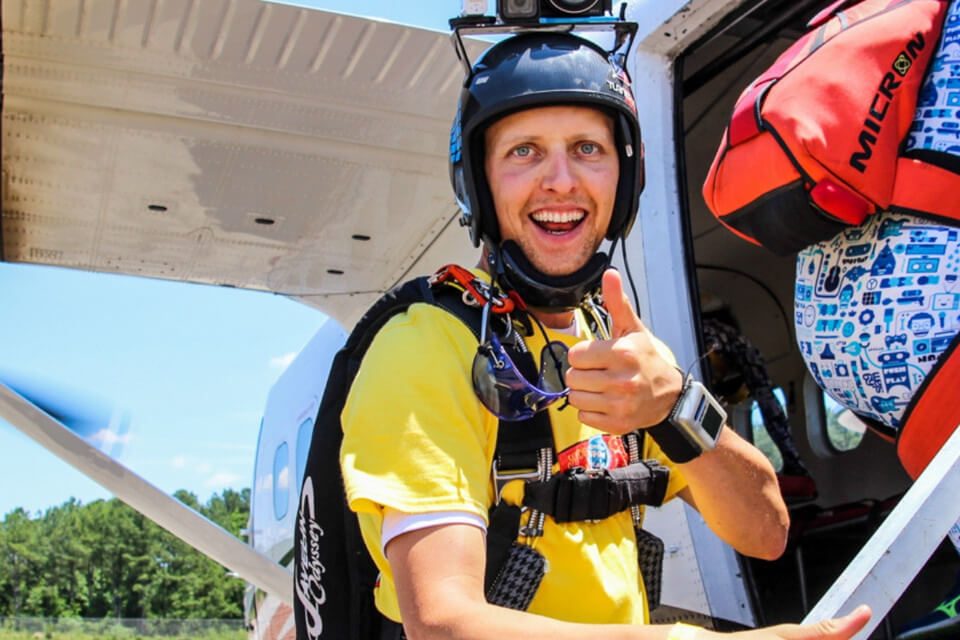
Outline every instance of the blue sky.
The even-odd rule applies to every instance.
[[[186,487],[203,499],[225,487],[249,487],[260,417],[270,386],[326,319],[321,312],[278,295],[35,266],[0,264],[0,289],[4,303],[0,321],[0,375],[43,381],[54,395],[96,399],[94,404],[130,413],[130,428],[111,449],[119,460],[167,492]],[[0,515],[20,506],[32,512],[59,504],[71,496],[86,502],[109,494],[5,422],[0,429]]]
[[[203,500],[226,487],[250,487],[259,424],[268,391],[289,362],[325,321],[323,313],[294,301],[266,293],[15,264],[0,264],[0,375],[42,379],[56,394],[96,398],[107,407],[130,412],[130,429],[110,448],[120,461],[168,493],[181,488],[191,490]],[[35,513],[75,497],[86,503],[110,494],[0,419],[0,517],[19,506]],[[304,0],[292,3],[444,30],[448,19],[460,12],[460,0]]]

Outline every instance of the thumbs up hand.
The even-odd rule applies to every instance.
[[[604,305],[611,317],[611,339],[580,342],[569,350],[569,369],[566,374],[566,381],[570,389],[569,402],[579,410],[579,417],[583,423],[613,434],[624,434],[636,429],[655,425],[666,418],[679,396],[683,382],[681,373],[658,353],[653,337],[637,315],[624,291],[620,273],[609,268],[603,275],[602,290]]]

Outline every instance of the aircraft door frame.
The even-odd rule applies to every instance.
[[[646,324],[673,349],[679,365],[701,375],[697,363],[699,344],[691,300],[696,294],[682,203],[677,133],[679,117],[675,70],[676,59],[744,0],[647,0],[628,5],[627,18],[639,24],[636,49],[628,62],[637,102],[645,149],[646,188],[641,198],[639,217],[625,248],[638,289],[640,312]],[[662,601],[666,604],[704,613],[753,628],[758,623],[737,554],[710,531],[698,513],[683,503],[649,511],[649,527],[667,540]],[[686,577],[700,583],[701,590],[679,589],[677,582]]]

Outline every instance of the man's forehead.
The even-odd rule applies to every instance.
[[[606,111],[592,106],[572,105],[551,105],[531,108],[509,114],[495,121],[485,131],[488,142],[494,138],[517,137],[547,133],[567,133],[574,134],[588,131],[599,130],[613,133],[613,119]],[[563,130],[557,130],[560,125]]]

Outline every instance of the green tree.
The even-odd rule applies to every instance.
[[[5,611],[6,615],[15,616],[34,613],[28,607],[28,599],[42,565],[43,554],[39,546],[41,541],[38,535],[36,524],[25,510],[18,508],[6,515],[0,529],[0,565],[4,566],[0,583],[3,587],[2,591],[7,600]]]
[[[8,513],[0,524],[0,616],[86,617],[179,618],[241,618],[244,583],[222,567],[118,500],[100,500],[84,505],[72,499],[33,520],[22,508]],[[179,490],[174,496],[235,535],[247,524],[251,491],[227,489],[201,504],[195,494]]]
[[[37,531],[37,540],[41,542],[43,550],[41,574],[32,588],[28,598],[30,609],[47,616],[58,617],[80,616],[86,609],[90,595],[87,572],[89,565],[89,547],[84,535],[86,528],[81,504],[73,498],[60,506],[49,509],[35,524]]]

